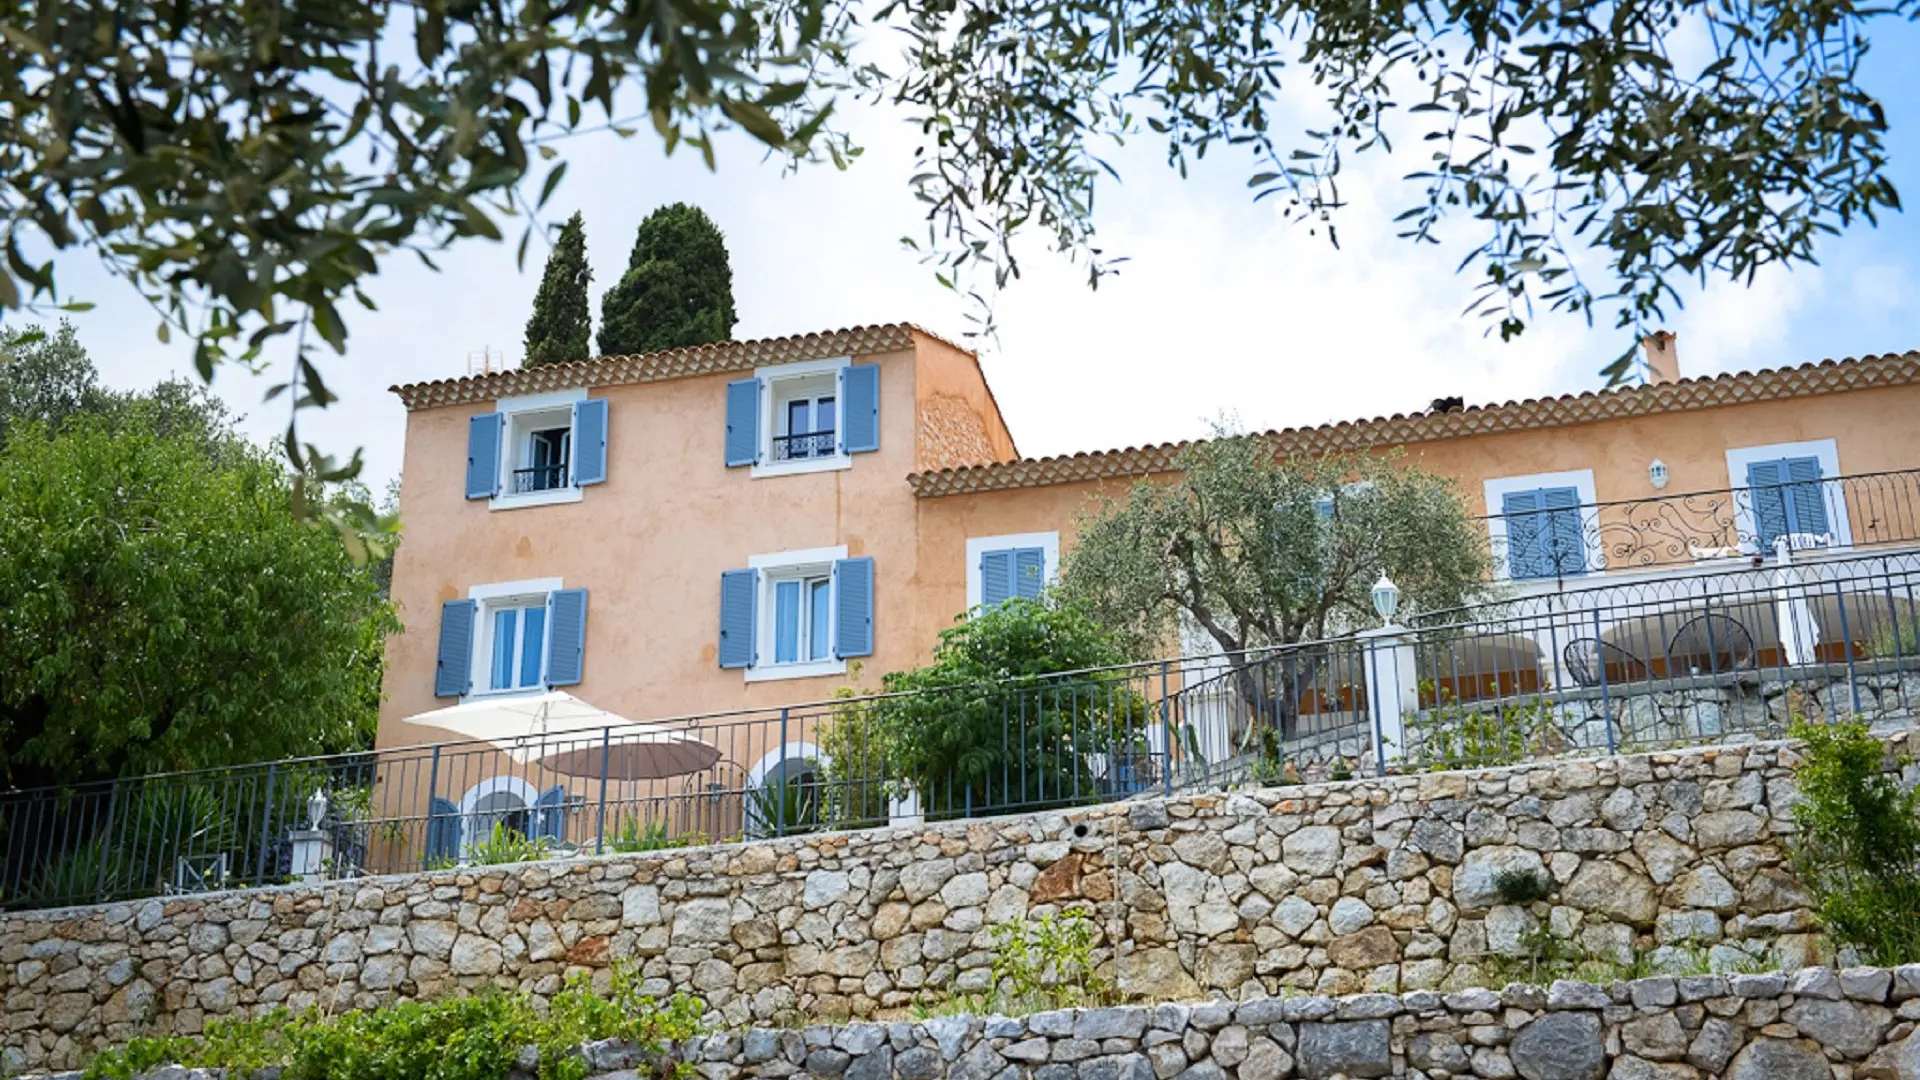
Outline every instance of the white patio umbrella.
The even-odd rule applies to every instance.
[[[1806,596],[1806,590],[1797,571],[1792,566],[1792,546],[1787,536],[1776,539],[1776,550],[1779,566],[1774,575],[1776,618],[1778,622],[1782,647],[1787,662],[1795,666],[1813,663],[1817,659],[1816,648],[1819,642],[1819,630]]]
[[[518,761],[568,776],[625,781],[660,779],[702,771],[717,762],[721,751],[684,728],[636,721],[594,706],[560,690],[537,695],[484,698],[408,717],[406,723],[443,732],[455,739],[492,742]]]

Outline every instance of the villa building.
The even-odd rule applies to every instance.
[[[1040,590],[1072,547],[1076,519],[1099,497],[1174,471],[1183,443],[1039,458],[1022,457],[972,353],[914,326],[896,324],[587,361],[396,387],[409,412],[400,507],[406,530],[392,585],[405,630],[390,639],[379,747],[425,745],[440,736],[408,719],[465,701],[557,689],[634,720],[700,715],[733,778],[701,781],[744,791],[818,753],[785,710],[926,660],[939,632],[972,607]],[[1648,339],[1653,376],[1647,385],[1478,406],[1443,400],[1424,412],[1265,433],[1280,454],[1403,450],[1412,465],[1451,478],[1487,531],[1495,572],[1515,596],[1563,596],[1599,585],[1767,566],[1784,551],[1799,565],[1920,551],[1920,351],[1705,378],[1680,378],[1670,334]],[[507,776],[435,773],[432,795],[468,818],[567,797],[574,789]],[[1554,640],[1529,679],[1566,680],[1569,654]],[[1755,649],[1782,648],[1778,633],[1754,626]],[[729,733],[723,714],[757,717],[754,726]],[[1598,673],[1622,678],[1619,658],[1602,654]]]

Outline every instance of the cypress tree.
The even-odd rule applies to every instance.
[[[621,355],[702,344],[729,339],[737,320],[732,292],[729,258],[722,233],[699,208],[679,202],[656,210],[640,224],[626,274],[605,294],[598,340],[602,355]]]
[[[576,211],[563,227],[549,256],[525,332],[524,367],[588,359],[590,354],[591,315],[588,288],[592,275],[587,259],[582,215]]]

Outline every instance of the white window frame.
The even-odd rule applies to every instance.
[[[539,790],[524,778],[508,775],[498,775],[481,780],[468,790],[460,802],[460,839],[459,850],[462,857],[466,857],[474,846],[482,842],[487,838],[473,835],[480,800],[491,795],[502,793],[514,794],[522,800],[530,824],[535,813]]]
[[[966,542],[966,578],[967,596],[966,611],[971,612],[981,607],[983,591],[980,562],[986,552],[1012,548],[1041,548],[1043,552],[1043,587],[1052,585],[1057,579],[1059,568],[1059,532],[1051,531],[981,537],[969,537]]]
[[[1751,463],[1782,458],[1811,457],[1818,459],[1823,483],[1840,479],[1841,474],[1836,439],[1823,439],[1771,444],[1727,449],[1726,454],[1730,489],[1748,489],[1747,470]],[[1850,548],[1853,542],[1846,503],[1843,497],[1828,507],[1834,548]],[[1750,498],[1743,508],[1736,499],[1735,524],[1736,534],[1743,537],[1759,536]],[[1771,551],[1753,553],[1772,556]]]
[[[1493,576],[1496,581],[1511,581],[1510,560],[1505,556],[1508,531],[1503,509],[1504,496],[1513,492],[1544,488],[1575,488],[1579,496],[1583,537],[1599,535],[1599,511],[1594,476],[1591,468],[1558,472],[1491,478],[1484,481],[1483,486],[1489,536],[1490,551],[1496,554]],[[1587,574],[1606,570],[1604,551],[1589,549],[1585,556]]]
[[[520,464],[525,455],[526,442],[534,429],[527,425],[537,414],[566,412],[566,424],[570,429],[574,422],[573,407],[588,398],[587,388],[583,386],[554,392],[502,398],[496,401],[495,410],[503,418],[496,478],[498,492],[489,502],[490,510],[508,510],[582,501],[583,493],[572,474],[578,451],[577,439],[569,438],[568,482],[559,488],[516,494],[511,491],[513,470],[527,466]],[[558,425],[542,423],[539,430]]]
[[[839,374],[853,362],[849,356],[755,368],[754,376],[759,383],[759,443],[756,462],[750,469],[752,478],[760,478],[849,469],[852,464],[851,455],[844,450],[844,430],[845,422],[844,381]],[[773,440],[784,417],[784,404],[779,395],[779,383],[821,375],[831,375],[836,412],[835,451],[832,455],[776,462],[773,458]]]
[[[473,650],[470,660],[470,691],[461,697],[462,702],[483,698],[525,696],[546,693],[545,667],[548,650],[543,644],[541,677],[534,686],[490,690],[494,625],[493,614],[502,607],[521,606],[537,597],[546,598],[563,587],[563,578],[554,577],[477,585],[470,587],[468,598],[476,602]],[[551,639],[552,628],[550,620],[544,629]]]
[[[756,662],[744,670],[745,682],[757,682],[839,675],[847,671],[847,660],[829,655],[828,659],[779,664],[773,662],[775,633],[774,586],[776,582],[818,575],[823,570],[829,578],[829,611],[828,630],[830,643],[837,635],[838,582],[833,577],[834,563],[848,557],[848,547],[842,545],[751,556],[747,565],[756,572],[755,620]]]

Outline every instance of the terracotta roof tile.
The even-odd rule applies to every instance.
[[[915,333],[971,352],[911,323],[892,323],[773,338],[722,342],[643,354],[609,357],[391,387],[408,410],[492,401],[496,398],[583,386],[611,386],[746,370],[760,366],[806,360],[894,351],[911,348]]]
[[[1627,387],[1472,407],[1452,412],[1428,412],[1263,432],[1281,454],[1317,454],[1362,450],[1471,435],[1573,425],[1630,416],[1652,415],[1756,401],[1802,397],[1876,387],[1920,383],[1920,350],[1777,369],[1691,378],[1665,384]],[[1133,477],[1172,470],[1189,441],[928,471],[910,475],[907,481],[917,496],[926,497]]]

